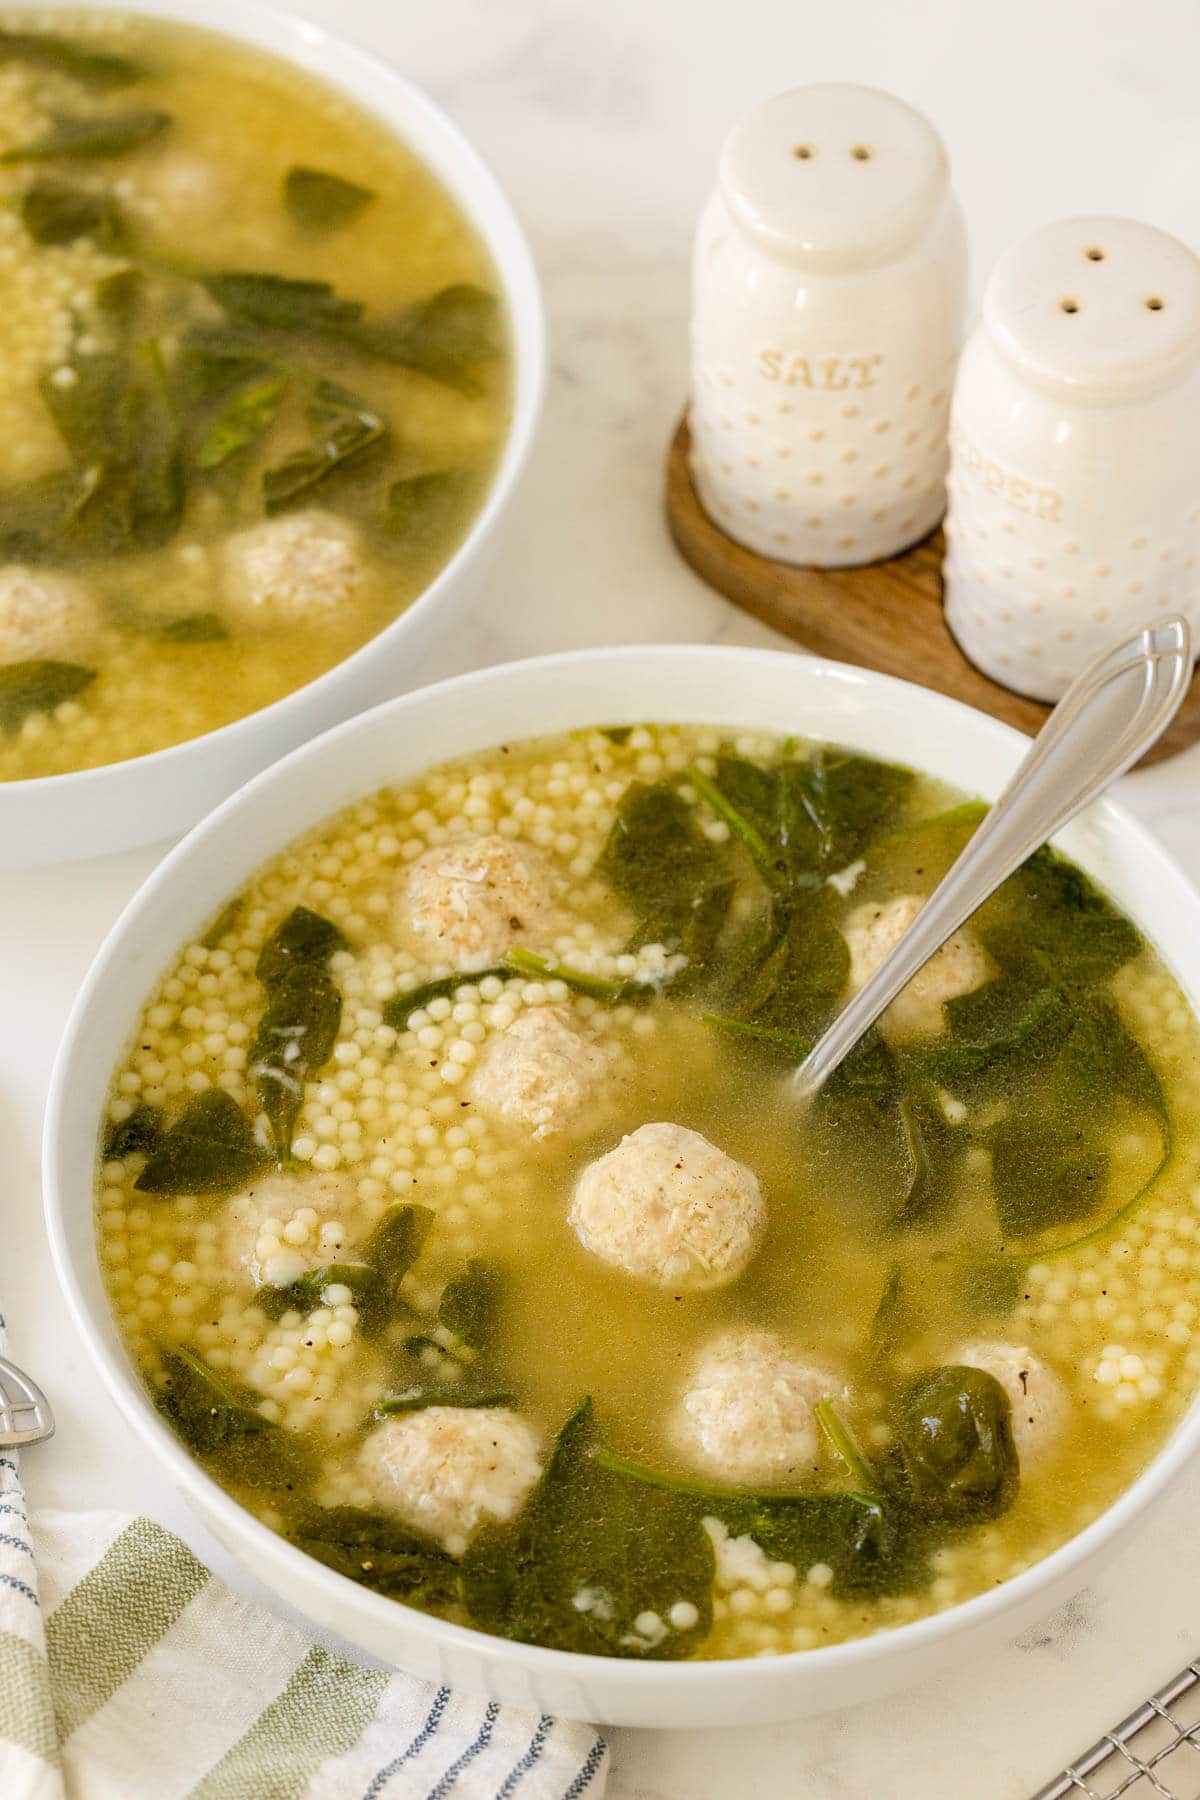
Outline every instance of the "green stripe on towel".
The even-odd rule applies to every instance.
[[[149,1519],[139,1517],[120,1535],[102,1558],[46,1620],[46,1635],[60,1739],[64,1740],[105,1704],[160,1640],[165,1632],[210,1578],[209,1573],[177,1538]]]
[[[24,1639],[6,1632],[0,1632],[0,1736],[51,1764],[58,1765],[59,1751],[45,1656]]]
[[[387,1671],[363,1668],[315,1646],[300,1664],[280,1695],[189,1795],[189,1800],[297,1800],[315,1769],[328,1758],[347,1751],[371,1723],[389,1679]]]

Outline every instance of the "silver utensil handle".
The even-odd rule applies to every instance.
[[[1189,627],[1182,617],[1170,617],[1147,627],[1096,660],[1077,678],[1045,724],[1019,768],[960,855],[886,959],[842,1011],[794,1075],[795,1087],[802,1097],[814,1093],[937,950],[1029,856],[1135,762],[1166,728],[1187,690],[1192,672]]]
[[[45,1396],[33,1380],[5,1358],[0,1355],[0,1449],[18,1448],[42,1441],[53,1435],[55,1427],[52,1412]]]

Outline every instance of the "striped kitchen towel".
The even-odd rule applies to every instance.
[[[97,1511],[27,1514],[15,1456],[0,1450],[0,1797],[8,1800],[378,1800],[600,1800],[607,1774],[608,1748],[592,1728],[452,1694],[411,1677],[360,1665],[311,1642],[299,1631],[225,1588],[172,1533],[148,1519]]]

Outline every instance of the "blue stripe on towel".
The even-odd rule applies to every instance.
[[[500,1708],[496,1702],[490,1702],[486,1709],[482,1726],[476,1739],[448,1769],[427,1796],[427,1800],[443,1800],[454,1785],[459,1774],[488,1746]]]
[[[404,1752],[376,1774],[364,1794],[363,1800],[376,1800],[392,1777],[402,1766],[421,1751],[437,1732],[450,1697],[450,1690],[443,1686],[438,1691],[432,1706],[423,1726]]]
[[[608,1752],[607,1743],[602,1737],[598,1736],[580,1770],[564,1793],[563,1800],[576,1800],[587,1790]]]
[[[31,1546],[25,1539],[6,1534],[0,1534],[0,1545],[11,1547],[31,1556],[33,1554]]]
[[[18,1578],[0,1570],[0,1582],[24,1596],[35,1606],[39,1605],[37,1594],[32,1587]]]
[[[542,1714],[527,1751],[510,1772],[497,1793],[496,1800],[508,1800],[518,1785],[539,1759],[544,1749],[546,1741],[556,1722],[551,1716]]]

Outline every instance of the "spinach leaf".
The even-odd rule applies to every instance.
[[[596,1436],[591,1402],[585,1400],[560,1432],[545,1473],[518,1517],[510,1524],[485,1527],[469,1546],[461,1566],[461,1597],[474,1623],[500,1636],[547,1647],[649,1660],[690,1656],[710,1631],[714,1554],[692,1498],[631,1478],[623,1471],[604,1468],[595,1456]],[[698,1623],[685,1630],[667,1630],[665,1622],[672,1606],[681,1599],[695,1605]],[[661,1632],[638,1630],[639,1615],[654,1611],[664,1623]]]
[[[683,916],[678,933],[678,951],[686,957],[686,966],[672,977],[669,984],[673,992],[682,994],[692,992],[704,985],[713,968],[717,946],[725,927],[737,888],[736,880],[718,881],[694,895],[687,913]]]
[[[926,1536],[910,1505],[899,1495],[835,1490],[794,1492],[721,1488],[650,1470],[598,1447],[594,1453],[596,1463],[608,1473],[620,1476],[646,1493],[669,1494],[680,1508],[689,1510],[694,1521],[716,1517],[733,1536],[749,1535],[769,1557],[790,1563],[801,1571],[823,1562],[833,1570],[832,1592],[839,1595],[896,1593],[921,1584],[927,1577],[924,1553]]]
[[[209,643],[228,639],[230,633],[217,613],[207,611],[199,611],[170,619],[159,626],[157,634],[164,642],[179,644]]]
[[[195,1096],[166,1132],[134,1184],[140,1192],[167,1194],[221,1195],[230,1193],[261,1171],[271,1158],[253,1134],[252,1127],[232,1097],[224,1089],[212,1088]]]
[[[923,1553],[924,1541],[916,1520],[899,1503],[852,1492],[803,1492],[779,1496],[767,1491],[750,1499],[717,1496],[714,1512],[732,1533],[750,1535],[771,1558],[792,1563],[800,1571],[822,1562],[833,1571],[831,1591],[840,1596],[892,1594],[920,1586],[927,1576]]]
[[[607,738],[617,747],[625,747],[634,730],[634,726],[621,726],[619,727],[601,727],[601,734]]]
[[[829,890],[822,887],[799,894],[789,906],[773,906],[762,919],[752,922],[740,942],[735,942],[722,980],[721,997],[724,1009],[746,1021],[814,1041],[833,1014],[848,981],[850,964],[848,945],[837,925]]]
[[[471,1258],[460,1273],[450,1278],[443,1291],[438,1310],[439,1323],[470,1349],[481,1349],[493,1335],[498,1318],[503,1285],[498,1270],[479,1259]]]
[[[457,284],[448,287],[386,319],[355,324],[345,333],[348,341],[362,354],[407,367],[468,393],[476,391],[478,365],[499,354],[503,343],[500,306],[495,296],[471,284]]]
[[[984,939],[990,952],[1002,962],[1009,956],[1023,962],[1036,957],[1044,969],[1053,970],[1058,985],[1073,991],[1090,988],[1107,980],[1144,947],[1138,929],[1118,911],[1079,868],[1048,847],[1036,852],[1006,884],[1020,908],[1006,945],[998,935]]]
[[[795,1033],[757,1025],[752,1022],[706,1011],[702,1016],[705,1022],[731,1034],[781,1051],[786,1059],[796,1064],[801,1063],[813,1047],[813,1040]]]
[[[49,712],[87,687],[96,677],[97,670],[80,665],[46,659],[32,659],[25,661],[0,665],[0,729],[10,733],[17,731],[25,718],[35,713]]]
[[[302,962],[295,965],[268,987],[268,1001],[251,1048],[249,1064],[259,1101],[269,1123],[278,1158],[283,1162],[290,1153],[292,1135],[303,1103],[305,1081],[329,1059],[336,1042],[342,1014],[342,998],[339,990],[320,967]]]
[[[570,989],[585,994],[606,1004],[642,1003],[654,998],[659,989],[652,983],[635,979],[613,980],[551,960],[519,946],[509,951],[505,958],[505,972],[529,975],[541,980],[561,982]]]
[[[463,1385],[448,1383],[441,1386],[433,1385],[416,1386],[387,1396],[377,1402],[372,1414],[375,1419],[394,1416],[401,1416],[435,1407],[472,1409],[505,1408],[515,1405],[515,1395],[510,1391],[481,1389],[472,1390]]]
[[[348,948],[348,941],[338,926],[324,916],[302,905],[296,905],[264,941],[255,968],[256,978],[268,987],[279,981],[293,969],[302,966],[324,970],[335,953]]]
[[[923,1371],[904,1384],[896,1396],[892,1411],[896,1439],[916,1501],[930,1515],[954,1524],[970,1524],[1000,1516],[1014,1503],[1019,1483],[1019,1463],[1012,1435],[1010,1402],[995,1377],[972,1367],[948,1365]]]
[[[380,1330],[388,1317],[388,1301],[378,1271],[365,1262],[326,1264],[306,1271],[294,1281],[278,1288],[263,1283],[255,1289],[254,1303],[273,1320],[292,1310],[305,1315],[326,1304],[325,1293],[332,1286],[348,1287],[352,1296],[351,1303],[358,1311],[363,1335],[370,1337]]]
[[[283,197],[286,208],[297,225],[309,232],[331,232],[350,222],[375,198],[374,191],[340,176],[310,167],[296,164],[286,172],[283,184]]]
[[[750,781],[750,773],[761,777],[772,791],[774,786],[773,772],[758,769],[754,764],[726,760],[725,775],[727,781],[742,791],[743,797],[751,812],[743,811],[718,782],[711,781],[699,770],[693,767],[687,770],[688,781],[746,849],[764,881],[771,887],[786,886],[786,865],[774,844],[769,825],[766,836],[753,815],[758,812],[756,784]],[[735,770],[740,778],[734,784],[733,777]]]
[[[160,1344],[157,1350],[167,1378],[158,1403],[180,1437],[196,1455],[220,1468],[224,1479],[255,1489],[295,1489],[311,1476],[312,1458],[306,1444],[265,1418],[256,1409],[261,1397],[254,1389],[229,1381],[183,1344]]]
[[[69,364],[73,380],[64,387],[49,379],[41,383],[41,395],[76,465],[77,488],[60,528],[85,548],[110,551],[159,546],[172,538],[182,519],[185,495],[181,440],[158,343],[150,339],[136,351],[77,357]]]
[[[226,936],[230,934],[240,918],[245,906],[244,896],[235,896],[217,915],[199,940],[205,948],[212,949],[219,947]]]
[[[236,454],[250,447],[267,431],[279,412],[290,382],[285,374],[269,373],[254,376],[237,388],[222,405],[207,427],[196,454],[197,467],[207,471],[220,467]]]
[[[373,1336],[387,1324],[395,1308],[402,1278],[418,1257],[435,1215],[427,1208],[408,1203],[397,1203],[386,1211],[356,1261],[326,1264],[308,1271],[284,1287],[259,1286],[254,1301],[269,1316],[277,1319],[292,1308],[306,1314],[325,1303],[324,1295],[331,1286],[349,1287],[364,1335]]]
[[[809,1116],[813,1142],[844,1171],[847,1190],[864,1208],[872,1228],[894,1231],[923,1227],[939,1217],[953,1200],[960,1162],[970,1142],[966,1131],[948,1124],[921,1071],[898,1058],[876,1031],[868,1035],[824,1086]]]
[[[307,409],[309,420],[319,431],[311,448],[297,451],[263,475],[264,506],[268,514],[280,511],[308,494],[312,489],[383,441],[388,430],[382,417],[335,383],[319,382]]]
[[[971,992],[947,1000],[944,1009],[948,1032],[947,1041],[936,1043],[923,1057],[923,1066],[936,1084],[977,1101],[1006,1096],[1015,1083],[1025,1084],[1044,1070],[1072,1030],[1071,1006],[1059,988],[1025,970],[1015,974],[1004,973]]]
[[[340,332],[360,319],[363,310],[360,303],[338,297],[329,282],[300,280],[263,272],[237,271],[203,276],[200,281],[215,303],[235,318],[272,331],[322,335]]]
[[[59,469],[0,491],[0,560],[33,563],[60,560],[62,555],[62,524],[79,493],[79,480],[73,471]]]
[[[1094,996],[1078,1014],[1071,1031],[1054,1062],[1051,1090],[1055,1104],[1074,1115],[1098,1125],[1111,1118],[1113,1097],[1119,1097],[1165,1121],[1168,1107],[1160,1080],[1142,1048],[1111,1001]]]
[[[869,1328],[866,1357],[867,1367],[872,1373],[889,1364],[911,1329],[911,1310],[905,1289],[904,1274],[901,1264],[893,1263],[890,1267]]]
[[[996,1127],[990,1135],[993,1162],[992,1183],[998,1220],[1004,1239],[1025,1237],[1056,1225],[1090,1217],[1105,1199],[1110,1157],[1081,1130],[1072,1130],[1060,1116],[1011,1119]]]
[[[405,1030],[412,1014],[424,1008],[434,999],[449,998],[466,985],[475,985],[490,977],[506,980],[514,973],[505,963],[475,972],[457,972],[448,976],[434,979],[394,995],[382,1005],[382,1023],[400,1031]]]
[[[137,1105],[125,1120],[111,1122],[104,1137],[102,1153],[104,1160],[121,1159],[132,1154],[152,1154],[161,1140],[164,1130],[162,1109],[144,1102]]]
[[[833,871],[854,862],[881,833],[895,824],[909,797],[915,777],[906,769],[837,750],[826,749],[818,751],[808,765],[786,765],[798,771],[797,814],[807,819],[815,834],[821,868]]]
[[[396,1599],[424,1607],[439,1608],[451,1604],[457,1596],[458,1564],[432,1540],[408,1530],[390,1514],[349,1507],[311,1508],[288,1523],[287,1533],[291,1541],[306,1553],[347,1578]]]
[[[389,536],[422,546],[442,544],[451,529],[463,516],[465,502],[472,490],[472,483],[463,471],[433,471],[398,479],[389,486],[382,523]]]
[[[186,645],[227,640],[231,634],[218,614],[211,611],[201,611],[173,616],[159,616],[134,610],[127,611],[121,610],[118,621],[122,628],[164,643]]]
[[[193,324],[181,335],[175,369],[176,385],[183,403],[190,407],[204,407],[229,394],[232,389],[260,378],[290,374],[266,348],[260,336],[223,325]]]
[[[36,244],[49,246],[69,243],[85,236],[102,248],[111,248],[123,242],[126,227],[119,207],[111,194],[73,188],[61,182],[46,179],[35,182],[22,197],[20,210],[23,226]]]
[[[364,1260],[377,1270],[391,1297],[395,1297],[402,1279],[418,1258],[434,1221],[434,1214],[429,1208],[408,1202],[397,1202],[386,1210],[373,1231],[363,1252]]]
[[[145,294],[146,278],[144,272],[136,266],[130,265],[98,280],[93,291],[96,307],[120,332],[123,337],[128,337],[133,322],[137,315]]]
[[[234,1437],[267,1433],[275,1428],[257,1409],[258,1396],[251,1389],[232,1383],[186,1346],[159,1344],[158,1353],[167,1376],[162,1405],[190,1446],[204,1455]]]
[[[893,1224],[907,1227],[925,1224],[936,1218],[950,1200],[957,1164],[967,1148],[967,1134],[949,1124],[932,1094],[910,1088],[898,1102],[901,1155],[900,1167],[903,1190]]]
[[[171,115],[160,111],[146,110],[87,116],[57,116],[45,135],[31,144],[11,148],[0,154],[0,163],[8,164],[64,158],[105,158],[125,154],[155,140],[171,123]]]
[[[142,65],[132,59],[110,52],[96,50],[71,39],[48,33],[0,29],[0,64],[17,61],[42,70],[67,76],[86,86],[103,90],[125,85],[142,78],[147,73]]]
[[[692,810],[673,787],[665,781],[652,785],[632,782],[622,797],[597,868],[639,921],[635,943],[665,942],[671,946],[679,940],[699,902],[708,890],[726,880],[721,856],[697,826]]]

